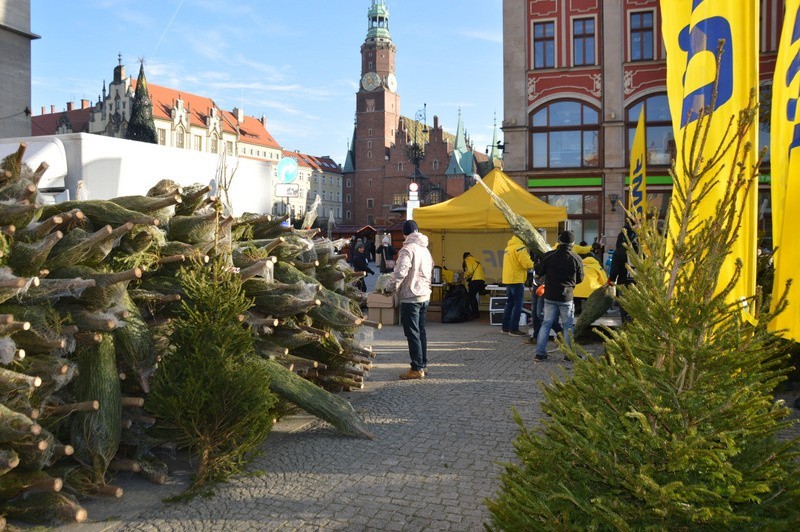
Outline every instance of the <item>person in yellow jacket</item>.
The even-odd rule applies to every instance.
[[[523,336],[526,334],[519,330],[519,323],[523,305],[524,293],[524,284],[527,278],[528,270],[532,269],[534,265],[527,247],[519,237],[513,235],[505,248],[502,270],[502,282],[506,288],[506,304],[504,310],[502,325],[502,332],[512,335]]]
[[[576,314],[580,313],[583,301],[591,295],[596,289],[606,285],[608,279],[604,269],[598,260],[591,253],[579,254],[581,256],[584,268],[584,280],[576,286],[574,290],[573,295],[576,305]]]
[[[468,297],[470,302],[473,318],[479,318],[479,307],[477,297],[478,294],[484,294],[486,285],[484,269],[481,263],[468,251],[463,253],[463,265],[462,263],[464,277],[468,285]]]

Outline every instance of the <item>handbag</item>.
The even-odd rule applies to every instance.
[[[387,270],[391,270],[394,269],[395,265],[395,261],[390,259],[388,260],[386,260],[386,266]]]

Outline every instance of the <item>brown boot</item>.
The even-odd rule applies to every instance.
[[[399,379],[403,380],[424,379],[424,372],[420,370],[409,369],[408,371],[400,375]]]

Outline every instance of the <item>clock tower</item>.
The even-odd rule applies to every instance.
[[[353,215],[349,223],[360,224],[381,225],[385,223],[386,211],[392,199],[385,198],[384,181],[387,175],[386,166],[390,148],[394,143],[400,116],[400,99],[397,93],[397,80],[395,72],[395,58],[396,48],[389,33],[389,11],[385,0],[373,0],[368,12],[368,30],[366,38],[361,47],[361,73],[359,89],[356,95],[356,122],[353,140],[348,159],[352,168],[344,168],[345,183],[343,203],[345,223],[348,223],[347,210]],[[350,177],[351,188],[346,187]],[[352,171],[352,176],[347,175],[348,169]]]

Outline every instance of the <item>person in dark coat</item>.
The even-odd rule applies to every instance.
[[[365,246],[363,242],[359,242],[356,246],[353,259],[353,269],[357,271],[363,271],[370,275],[375,273],[369,266],[366,253],[365,252]],[[367,290],[364,278],[363,277],[356,282],[356,286],[363,292]]]
[[[396,251],[391,244],[390,236],[386,235],[382,238],[382,244],[376,249],[376,262],[378,263],[381,273],[391,273],[394,269],[394,263]]]
[[[538,332],[535,354],[535,360],[543,360],[547,358],[546,348],[551,328],[556,320],[560,318],[563,329],[563,336],[567,345],[571,345],[574,320],[574,310],[573,291],[576,285],[583,281],[584,273],[582,259],[572,250],[575,240],[573,232],[567,230],[560,234],[558,240],[558,247],[544,255],[537,269],[537,273],[544,278],[544,315],[543,322]]]
[[[638,236],[629,223],[627,222],[617,237],[616,246],[612,257],[608,280],[608,285],[620,285],[623,287],[627,287],[635,283],[634,272],[630,264],[629,257],[629,252],[638,253],[639,247]],[[620,314],[623,324],[632,320],[630,316],[620,304]]]
[[[367,258],[369,262],[375,262],[376,258],[376,254],[375,241],[374,236],[366,238],[365,246],[365,251]]]

